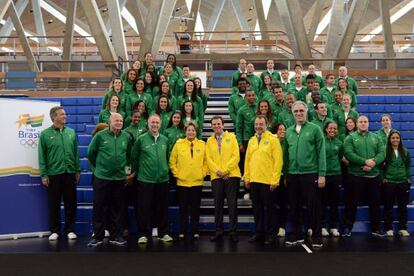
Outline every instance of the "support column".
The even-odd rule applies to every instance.
[[[382,21],[383,34],[384,38],[385,57],[395,57],[395,52],[393,46],[393,42],[391,25],[390,18],[389,1],[387,0],[379,0],[380,13]],[[387,59],[386,64],[387,69],[395,69],[396,64],[394,60],[388,60]]]
[[[107,0],[107,6],[109,10],[109,19],[111,27],[112,33],[112,39],[116,54],[124,60],[128,60],[128,56],[126,47],[126,43],[123,29],[120,6],[118,1],[111,0]],[[129,65],[126,67],[129,68]]]
[[[233,8],[237,20],[242,31],[249,31],[249,28],[248,23],[242,11],[240,3],[240,0],[229,0]],[[248,35],[243,33],[244,37],[247,37]]]
[[[72,59],[72,49],[73,41],[74,29],[76,14],[77,4],[77,0],[67,1],[67,15],[66,19],[65,32],[63,44],[63,60],[66,61],[71,61]],[[62,70],[65,71],[70,71],[71,67],[71,63],[63,63],[62,66]]]
[[[10,5],[12,2],[12,0],[0,0],[0,8],[1,6],[0,13],[0,20],[2,20],[5,14],[10,6]]]
[[[195,20],[189,20],[188,24],[187,29],[189,33],[193,33],[195,29],[195,25],[197,17],[199,12],[201,1],[202,0],[193,0],[192,3],[189,17],[193,18]],[[224,0],[223,1],[224,3]]]
[[[3,26],[0,31],[0,37],[4,37],[0,39],[0,44],[3,44],[7,42],[7,37],[10,36],[11,33],[13,29],[13,25],[10,18],[8,18]],[[28,4],[29,0],[18,0],[15,5],[17,12],[18,16],[20,17]]]
[[[47,43],[47,39],[45,38],[46,34],[45,29],[43,18],[40,5],[40,0],[32,0],[32,6],[34,18],[35,26],[37,35],[42,36],[42,38],[39,38],[39,43],[41,46],[45,46]]]
[[[141,2],[141,0],[130,0],[132,1],[132,5],[130,7],[131,13],[134,17],[135,21],[139,34],[142,40],[143,35],[144,37],[145,31],[145,23],[144,19],[146,18],[147,12],[146,8],[145,7]],[[145,8],[145,12],[144,10]]]
[[[221,14],[223,10],[225,4],[227,0],[217,0],[215,4],[213,12],[209,20],[206,30],[206,32],[212,32],[215,30]],[[206,40],[210,40],[212,38],[212,34],[211,33],[207,33],[205,37]]]
[[[307,20],[309,22],[309,26],[307,29],[306,23],[305,26],[305,30],[308,29],[308,39],[310,45],[312,45],[316,32],[319,23],[321,19],[322,11],[323,13],[323,8],[325,1],[326,0],[315,0],[315,1],[311,8],[309,12],[311,15],[311,19],[307,18],[308,14],[307,13],[304,19],[305,23]]]
[[[254,0],[255,7],[256,9],[256,13],[260,29],[262,33],[261,33],[263,41],[264,40],[269,40],[269,33],[267,33],[268,29],[268,26],[267,21],[265,18],[265,12],[263,6],[262,0]]]

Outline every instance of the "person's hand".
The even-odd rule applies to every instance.
[[[80,177],[80,173],[76,173],[75,175],[75,179],[76,183],[79,183]]]
[[[371,167],[367,165],[366,165],[362,167],[363,171],[368,172],[372,170],[372,167]]]
[[[372,159],[368,159],[365,161],[365,165],[371,167],[371,168],[375,167],[376,164],[374,160]]]
[[[245,182],[244,185],[246,189],[250,189],[251,184],[250,186],[250,184],[252,183],[248,182]]]
[[[132,185],[134,183],[135,173],[131,173],[133,174],[128,175],[126,179],[126,185]]]
[[[49,178],[47,177],[43,178],[42,179],[42,184],[46,186],[47,188],[49,184]]]
[[[243,145],[241,144],[239,147],[240,152],[243,153],[245,152],[245,149]]]
[[[276,184],[271,184],[270,186],[270,190],[272,193],[275,189],[276,191],[276,189],[278,185]]]
[[[318,188],[324,188],[325,186],[325,180],[326,182],[325,177],[326,176],[319,176],[318,179]]]
[[[342,159],[342,164],[343,162],[345,166],[349,166],[349,162],[344,156]]]
[[[219,169],[216,173],[216,174],[219,178],[223,178],[224,173],[221,171]]]
[[[228,180],[230,177],[230,171],[229,173],[228,171],[224,173],[222,178],[225,180]]]

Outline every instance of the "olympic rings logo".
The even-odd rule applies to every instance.
[[[37,140],[29,139],[20,139],[20,145],[27,147],[36,148],[38,144],[38,141]]]

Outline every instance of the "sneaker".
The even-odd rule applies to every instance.
[[[158,235],[158,228],[153,228],[152,231],[152,235],[153,237],[157,237]]]
[[[301,245],[304,241],[304,239],[300,237],[292,237],[285,241],[285,244],[288,246],[292,246]]]
[[[110,232],[107,230],[105,230],[104,236],[105,238],[109,238],[110,236]]]
[[[330,234],[334,237],[339,237],[340,235],[339,231],[337,230],[339,229],[333,228],[331,229],[330,230]]]
[[[138,243],[139,244],[146,244],[148,241],[147,237],[143,236],[141,236],[140,238],[139,236]]]
[[[384,235],[381,231],[377,230],[373,231],[372,230],[371,235],[374,237],[384,237]]]
[[[407,230],[403,229],[404,230],[399,230],[399,235],[403,237],[409,237],[410,235],[410,234]]]
[[[57,241],[59,236],[57,233],[53,233],[49,236],[48,240],[51,241]]]
[[[283,228],[279,228],[277,235],[279,237],[285,237],[286,233],[285,229]]]
[[[178,236],[179,240],[184,240],[185,236],[183,233],[180,233]]]
[[[322,248],[323,246],[323,244],[321,238],[314,238],[316,239],[312,239],[311,244],[312,248]]]
[[[321,233],[322,236],[324,237],[328,237],[329,235],[329,233],[327,229],[326,228],[322,228]]]
[[[386,232],[386,236],[389,237],[393,237],[394,235],[394,234],[393,230],[387,230]]]
[[[194,233],[196,234],[193,234],[193,239],[195,240],[199,240],[200,236],[198,233]]]
[[[243,199],[246,200],[250,200],[250,193],[246,193],[245,195],[244,193]]]
[[[350,228],[344,228],[342,233],[342,237],[351,237],[351,235],[352,233]]]
[[[109,241],[110,244],[121,246],[125,246],[127,243],[127,241],[122,237],[118,237],[113,239],[111,238]]]
[[[73,232],[69,232],[67,235],[67,237],[69,240],[73,240],[77,239],[77,235]]]
[[[86,245],[89,247],[96,247],[102,244],[104,242],[101,240],[93,239]]]
[[[162,237],[157,239],[163,242],[171,242],[173,241],[172,237],[167,234],[166,234]]]
[[[308,237],[312,237],[313,231],[312,229],[308,229],[307,231],[307,235]]]

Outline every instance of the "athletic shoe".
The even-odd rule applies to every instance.
[[[250,200],[250,193],[246,193],[245,195],[244,193],[243,199],[246,200]]]
[[[285,241],[285,243],[287,246],[291,246],[300,245],[304,242],[304,239],[302,237],[294,236]]]
[[[329,235],[329,233],[327,229],[326,228],[322,228],[321,233],[322,236],[324,237],[328,237]]]
[[[390,230],[386,231],[386,236],[389,237],[393,237],[394,235],[394,234],[393,230]]]
[[[172,237],[167,234],[166,234],[162,237],[157,239],[163,242],[171,242],[173,241]]]
[[[338,230],[339,229],[333,228],[329,230],[331,231],[330,232],[333,237],[339,237],[340,235],[340,234]]]
[[[67,237],[69,240],[73,240],[77,239],[77,235],[73,232],[69,232],[67,235]]]
[[[384,237],[384,234],[379,230],[374,230],[376,231],[372,231],[371,234],[373,237]]]
[[[96,247],[102,244],[103,242],[102,240],[98,240],[93,238],[88,244],[87,246],[90,247]]]
[[[316,248],[322,248],[323,246],[323,244],[321,238],[314,238],[313,240],[312,238],[311,244],[312,248],[318,249]]]
[[[153,237],[157,237],[158,235],[158,228],[153,228],[152,231],[152,235]]]
[[[307,231],[307,235],[308,237],[312,237],[313,231],[312,229],[308,229]]]
[[[193,239],[195,240],[199,240],[200,236],[198,233],[194,233],[196,234],[193,234]]]
[[[141,236],[140,238],[139,236],[138,243],[139,244],[146,244],[148,241],[147,237],[143,236]]]
[[[286,232],[284,228],[279,228],[277,235],[279,237],[285,237],[286,236]]]
[[[53,233],[49,236],[48,240],[51,241],[57,241],[59,236],[57,233]]]
[[[110,232],[107,230],[105,230],[104,236],[105,238],[109,238],[110,236]]]
[[[347,228],[344,228],[342,232],[342,237],[351,237],[352,231],[351,233],[351,229]]]
[[[127,242],[123,237],[118,237],[116,238],[110,239],[109,242],[111,244],[119,246],[124,246],[128,243]]]
[[[179,240],[184,240],[185,236],[183,233],[180,233],[178,236]]]
[[[410,234],[407,230],[403,229],[404,230],[399,230],[399,235],[403,237],[409,237],[410,235]]]

